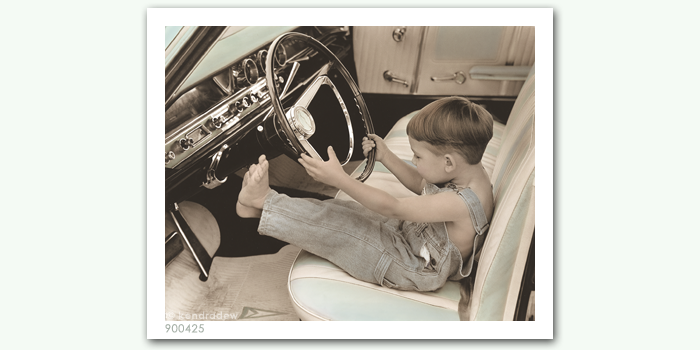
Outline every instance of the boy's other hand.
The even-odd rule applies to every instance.
[[[343,177],[348,176],[342,167],[331,145],[329,146],[327,151],[328,151],[329,160],[325,162],[321,160],[315,159],[305,154],[302,154],[300,159],[297,159],[306,170],[309,175],[315,180],[337,188],[338,184]]]
[[[369,152],[374,148],[376,149],[376,161],[382,161],[385,154],[389,151],[383,139],[375,134],[369,134],[368,137],[364,137],[362,143],[363,153],[366,158]]]

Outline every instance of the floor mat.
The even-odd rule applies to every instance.
[[[204,282],[199,280],[199,269],[186,249],[165,268],[165,316],[168,321],[214,320],[229,321],[298,321],[288,294],[287,285],[288,274],[292,264],[300,249],[288,244],[276,254],[236,258],[214,257],[208,280]]]

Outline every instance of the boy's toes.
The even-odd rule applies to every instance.
[[[259,183],[260,182],[262,178],[262,174],[261,174],[258,169],[253,175],[253,180],[255,183]]]
[[[246,186],[249,180],[250,176],[250,172],[248,170],[244,175],[242,185],[244,187]]]

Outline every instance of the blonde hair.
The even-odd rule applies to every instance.
[[[424,107],[408,122],[407,135],[417,141],[424,141],[435,147],[441,152],[448,153],[451,149],[455,150],[465,158],[470,165],[480,163],[487,145],[493,135],[493,116],[481,106],[461,97],[454,96],[437,100]]]

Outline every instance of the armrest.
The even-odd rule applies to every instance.
[[[514,81],[525,81],[532,67],[530,66],[475,66],[470,69],[469,73],[471,79],[482,80],[491,80]]]

